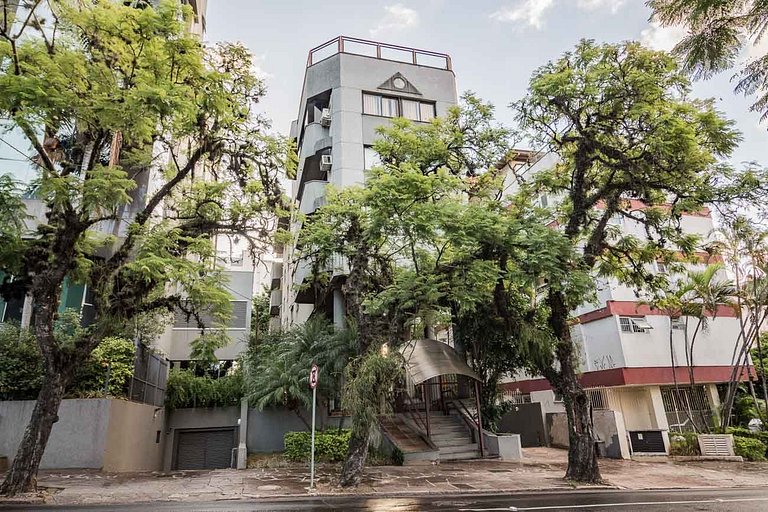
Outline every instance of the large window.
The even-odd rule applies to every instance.
[[[226,329],[245,329],[247,324],[247,301],[241,300],[231,300],[232,310],[232,316],[227,323]],[[178,329],[190,329],[199,330],[200,328],[195,317],[193,316],[188,317],[184,310],[176,309],[173,328]],[[205,312],[201,312],[200,319],[206,328],[213,328],[217,327],[216,322],[210,313]]]
[[[417,121],[429,121],[435,117],[435,103],[379,95],[377,94],[363,93],[363,113],[366,114],[388,117],[396,117],[400,116]]]

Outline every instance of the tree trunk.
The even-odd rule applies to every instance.
[[[0,489],[0,494],[11,496],[21,493],[35,492],[38,469],[54,423],[58,421],[58,410],[64,395],[66,384],[66,379],[63,375],[69,371],[47,371],[30,420],[12,464]]]
[[[547,377],[553,385],[554,389],[562,393],[566,409],[569,431],[569,448],[566,478],[574,481],[588,483],[597,483],[602,480],[598,465],[589,400],[576,375],[574,351],[568,321],[569,312],[564,297],[560,292],[550,291],[548,301],[551,309],[550,318],[550,326],[558,339],[556,353],[561,369],[555,373],[550,371]]]
[[[355,434],[350,438],[348,454],[344,464],[339,484],[343,487],[355,487],[359,485],[361,481],[365,462],[367,457],[370,439],[370,428],[363,434]]]

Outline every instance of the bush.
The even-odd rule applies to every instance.
[[[42,383],[43,374],[42,359],[35,340],[29,331],[21,331],[16,325],[0,323],[0,383],[0,400],[23,400],[36,398]]]
[[[135,364],[135,346],[133,342],[124,338],[114,337],[109,337],[103,339],[91,354],[89,358],[76,375],[70,394],[77,396],[104,396],[104,385],[108,383],[107,394],[111,396],[126,396],[127,388],[130,379],[133,375]]]
[[[766,445],[758,439],[743,437],[734,437],[734,450],[736,455],[741,456],[745,459],[751,461],[766,461]]]
[[[684,432],[682,433],[674,433],[670,435],[670,455],[683,456],[694,456],[701,455],[697,434],[692,432]]]
[[[316,460],[331,462],[338,462],[345,459],[348,451],[349,440],[351,436],[351,431],[334,429],[320,432],[316,432],[315,441],[315,454]],[[289,460],[298,461],[308,461],[310,458],[311,444],[311,432],[289,432],[284,435],[285,455]]]
[[[242,371],[238,370],[232,374],[215,379],[208,376],[196,376],[192,370],[174,369],[170,371],[167,386],[165,404],[169,409],[196,407],[222,407],[238,405],[243,397],[243,382]]]

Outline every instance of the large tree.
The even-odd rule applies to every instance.
[[[723,118],[710,103],[689,97],[689,82],[671,56],[644,48],[636,43],[602,44],[582,40],[571,52],[537,70],[532,76],[527,97],[513,104],[520,125],[535,146],[559,155],[559,163],[530,177],[518,177],[522,187],[536,194],[547,194],[556,205],[553,209],[553,224],[574,247],[576,257],[561,264],[586,275],[600,275],[642,289],[657,289],[666,284],[664,275],[651,272],[653,262],[662,261],[672,266],[695,256],[698,239],[680,229],[681,215],[698,212],[708,204],[737,203],[758,197],[758,189],[765,183],[752,172],[737,173],[720,161],[729,155],[740,139],[731,122]],[[587,395],[578,379],[577,351],[571,335],[572,312],[589,297],[550,283],[546,292],[548,323],[557,340],[553,364],[539,369],[564,398],[568,418],[570,450],[567,478],[591,483],[600,480]],[[637,237],[611,226],[617,217],[640,224],[644,235]]]
[[[359,362],[349,369],[344,405],[352,414],[354,431],[342,476],[342,485],[356,485],[360,480],[375,415],[392,382],[391,360],[380,359],[379,352],[383,345],[393,354],[403,340],[422,337],[437,325],[452,325],[468,361],[485,380],[484,413],[488,414],[496,404],[498,378],[520,367],[522,358],[514,340],[522,329],[516,320],[527,318],[525,325],[535,325],[537,302],[531,301],[539,276],[534,267],[551,269],[550,278],[559,272],[552,264],[564,259],[549,254],[570,249],[557,232],[550,230],[534,212],[525,212],[500,202],[502,173],[498,165],[509,157],[509,132],[495,125],[492,107],[467,94],[460,105],[428,124],[417,124],[401,118],[380,129],[381,138],[375,145],[383,164],[369,171],[365,186],[328,191],[327,204],[308,217],[299,236],[302,256],[312,262],[315,289],[322,300],[333,288],[329,270],[340,255],[348,262],[349,272],[341,288],[346,300],[346,313],[357,327]],[[567,280],[565,270],[557,277]]]
[[[228,314],[229,294],[217,265],[212,236],[239,233],[255,245],[269,242],[266,230],[271,212],[282,201],[276,171],[285,164],[282,142],[265,135],[266,124],[255,108],[264,91],[262,83],[252,72],[252,57],[242,46],[225,44],[208,49],[186,31],[193,12],[176,1],[164,0],[155,7],[132,8],[121,2],[31,1],[19,10],[15,23],[0,23],[0,115],[5,126],[24,135],[31,148],[30,165],[36,170],[32,196],[43,203],[46,217],[30,230],[15,220],[24,216],[19,190],[4,177],[0,190],[3,228],[0,266],[7,277],[1,287],[4,296],[30,296],[35,308],[32,328],[44,361],[44,380],[34,411],[0,492],[10,495],[34,489],[37,471],[63,395],[76,370],[105,336],[134,316],[181,308],[200,320],[204,311],[223,321]],[[62,289],[68,281],[86,284],[93,292],[94,321],[77,340],[61,341],[54,332]]]
[[[761,113],[763,121],[768,115],[768,93],[765,88],[768,83],[768,57],[760,45],[768,27],[768,3],[758,0],[647,0],[647,4],[654,10],[653,16],[665,26],[682,26],[688,29],[688,34],[674,47],[674,53],[682,57],[684,69],[695,77],[705,79],[739,65],[739,69],[733,77],[736,83],[736,92],[749,96],[758,96],[750,109]]]

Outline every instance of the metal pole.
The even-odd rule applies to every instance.
[[[311,464],[310,485],[310,489],[314,489],[315,461],[315,431],[316,409],[316,386],[312,392],[312,419],[311,442]]]
[[[476,401],[477,415],[478,437],[481,458],[484,457],[484,447],[483,432],[481,411],[480,388],[480,382],[475,380],[475,391]]]
[[[431,399],[429,386],[426,380],[423,385],[424,387],[425,407],[426,417],[426,421],[427,437],[431,439],[430,422],[430,403]]]

